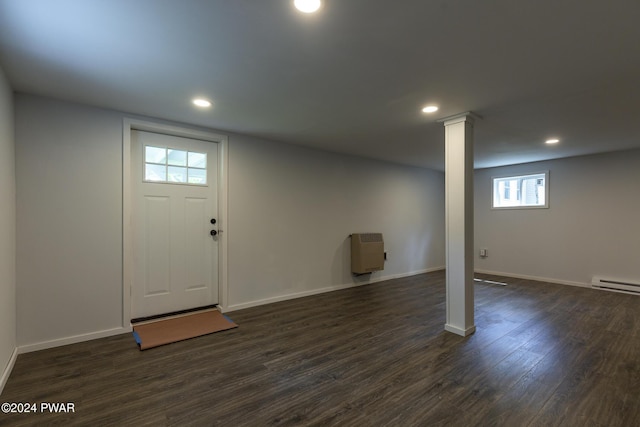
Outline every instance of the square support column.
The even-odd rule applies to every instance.
[[[445,330],[465,337],[475,332],[474,313],[474,260],[473,253],[474,249],[473,176],[473,126],[476,115],[470,112],[439,120],[445,125],[445,174],[446,234],[446,319]]]

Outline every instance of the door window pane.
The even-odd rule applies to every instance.
[[[189,168],[188,171],[188,182],[194,184],[206,184],[206,170],[204,169],[199,169]]]
[[[166,167],[163,165],[149,164],[145,164],[145,180],[150,181],[159,182],[166,181],[167,177],[166,176]]]
[[[207,158],[207,154],[164,147],[144,146],[144,181],[155,182],[175,183],[197,185],[207,185],[207,172],[206,168]]]
[[[188,154],[188,166],[192,168],[194,167],[199,168],[206,168],[206,154],[204,153],[190,152]]]
[[[187,166],[187,152],[180,150],[168,149],[168,164],[178,166]]]
[[[147,163],[166,164],[166,148],[149,146],[145,146],[145,162]]]
[[[168,182],[187,183],[187,168],[181,167],[169,166],[168,169]]]

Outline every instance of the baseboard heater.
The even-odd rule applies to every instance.
[[[594,276],[592,280],[592,288],[616,292],[640,295],[640,283],[626,280],[621,280],[596,276]]]

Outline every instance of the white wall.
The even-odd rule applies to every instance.
[[[15,173],[13,95],[12,90],[1,69],[0,70],[0,393],[11,368],[11,362],[14,358],[14,352],[16,348],[16,321],[15,298],[16,279],[15,268],[16,242],[15,237],[16,213],[15,190]]]
[[[276,299],[284,295],[301,294],[330,286],[348,285],[369,280],[369,276],[354,279],[350,271],[350,234],[357,232],[383,232],[388,258],[384,271],[373,273],[370,279],[375,280],[444,267],[444,175],[440,172],[404,166],[236,136],[230,142],[230,242],[230,308],[241,307],[250,302]]]
[[[1,393],[15,359],[16,339],[16,311],[15,307],[16,277],[16,192],[15,169],[15,152],[13,120],[13,92],[1,68],[0,70],[0,391]]]
[[[373,279],[442,267],[444,263],[444,182],[443,173],[334,154],[229,133],[229,226],[227,230],[229,253],[229,292],[232,309],[354,284],[348,269],[348,234],[361,231],[379,231],[384,232],[390,259],[384,272],[375,274]],[[125,114],[18,93],[16,102],[17,235],[17,272],[18,344],[33,349],[69,342],[69,338],[86,337],[118,330],[122,325],[122,119]]]
[[[598,275],[640,281],[640,264],[638,257],[640,253],[640,150],[633,150],[481,170],[475,172],[475,269],[479,270],[550,279],[561,283],[588,285],[593,275]],[[491,210],[491,177],[508,174],[523,174],[550,170],[549,209]],[[488,247],[489,257],[485,259],[478,258],[479,247]]]
[[[119,328],[122,322],[122,130],[122,120],[120,114],[18,94],[16,100],[17,252],[17,322],[18,342],[20,346]]]

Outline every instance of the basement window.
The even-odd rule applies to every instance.
[[[539,173],[524,175],[493,177],[492,208],[497,209],[547,208],[548,208],[549,171],[539,172]]]
[[[145,170],[144,182],[167,183],[194,185],[207,185],[206,163],[208,154],[175,149],[167,147],[145,146],[144,155],[145,159],[144,172]]]

